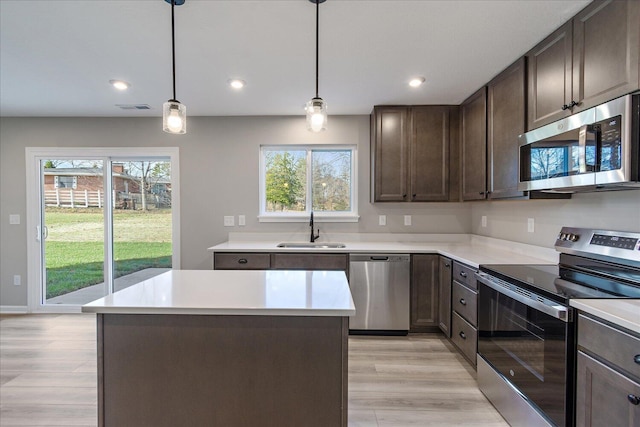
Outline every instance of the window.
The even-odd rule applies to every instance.
[[[260,221],[292,221],[307,220],[311,212],[326,221],[357,222],[356,171],[356,148],[352,146],[314,146],[261,146],[260,183]]]
[[[77,177],[75,176],[55,176],[54,181],[54,187],[57,188],[69,188],[76,189],[77,187]]]

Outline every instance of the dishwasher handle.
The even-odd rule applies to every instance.
[[[350,262],[410,262],[410,254],[353,254],[349,256]]]

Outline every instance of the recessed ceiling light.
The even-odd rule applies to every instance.
[[[228,82],[231,87],[235,89],[239,89],[243,88],[246,84],[246,82],[240,79],[230,79]]]
[[[423,77],[416,77],[418,78],[414,78],[409,81],[409,85],[412,87],[418,87],[422,85],[425,81],[425,78]]]
[[[125,81],[119,80],[110,80],[109,83],[114,87],[119,90],[123,91],[131,87],[131,84]]]

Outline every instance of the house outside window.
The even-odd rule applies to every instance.
[[[345,222],[353,222],[358,221],[356,187],[356,146],[321,145],[301,146],[287,146],[261,146],[260,165],[260,221],[265,222],[273,221],[294,222],[307,219],[312,211],[319,218],[326,221]]]
[[[76,189],[77,187],[77,176],[55,176],[54,179],[54,187],[57,188],[69,188]]]

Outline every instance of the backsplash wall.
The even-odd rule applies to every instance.
[[[546,247],[553,247],[556,237],[562,226],[571,226],[640,232],[640,190],[574,194],[571,199],[475,202],[471,203],[472,233],[480,235]],[[534,218],[534,233],[527,232],[527,218]],[[487,227],[482,227],[482,216],[487,216]]]

